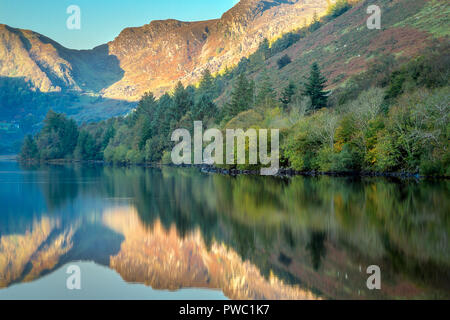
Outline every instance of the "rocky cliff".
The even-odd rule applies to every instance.
[[[55,92],[63,90],[98,93],[108,98],[133,101],[138,100],[144,92],[151,90],[158,94],[172,88],[179,79],[186,84],[196,83],[204,69],[208,68],[213,72],[235,65],[241,58],[254,52],[264,38],[273,39],[310,22],[314,14],[322,15],[327,7],[328,0],[242,0],[219,19],[199,22],[185,22],[173,20],[155,21],[141,27],[124,29],[114,41],[90,50],[71,50],[42,35],[31,31],[12,28],[5,25],[0,25],[0,77],[20,77],[32,82],[33,86],[43,92]]]

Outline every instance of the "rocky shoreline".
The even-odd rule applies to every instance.
[[[251,175],[260,176],[260,170],[245,170],[221,168],[210,165],[184,165],[162,164],[147,163],[137,164],[113,164],[100,160],[92,161],[59,159],[61,160],[40,161],[32,161],[24,162],[30,164],[43,163],[52,165],[75,164],[105,165],[110,166],[130,167],[135,166],[139,167],[160,168],[165,166],[177,168],[196,168],[200,170],[200,172],[207,174],[217,174],[233,176],[246,175]],[[423,176],[418,173],[404,172],[383,172],[361,171],[336,172],[304,171],[298,171],[291,168],[280,168],[278,173],[274,177],[288,178],[296,176],[315,177],[323,176],[338,177],[381,177],[407,179],[441,179],[445,180],[450,179],[448,176]],[[19,160],[10,158],[10,160],[20,161]]]
[[[291,168],[280,168],[278,174],[274,175],[274,177],[288,178],[296,176],[315,177],[323,176],[338,177],[383,177],[390,178],[413,179],[449,179],[450,177],[444,176],[423,176],[418,173],[402,172],[382,172],[360,171],[336,172],[305,171],[298,171]],[[245,170],[221,168],[209,165],[181,165],[177,166],[173,165],[167,165],[173,167],[183,167],[188,168],[197,167],[202,173],[211,174],[217,174],[233,176],[246,175],[251,175],[260,176],[260,170]]]
[[[421,179],[422,178],[428,178],[415,173],[401,172],[397,173],[393,172],[394,173],[386,172],[387,173],[379,172],[367,172],[363,171],[359,172],[355,171],[349,172],[330,172],[308,171],[297,171],[291,168],[280,168],[278,172],[274,177],[283,177],[306,176],[314,177],[321,176],[344,177],[358,176],[363,177],[386,177],[409,178]],[[202,173],[211,173],[234,176],[241,175],[260,175],[260,170],[247,170],[229,169],[219,168],[211,166],[199,166]],[[433,177],[436,178],[442,178],[446,179],[447,177]]]

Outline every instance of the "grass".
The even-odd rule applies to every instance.
[[[441,37],[445,37],[450,35],[450,3],[447,1],[440,1],[434,0],[429,2],[416,14],[394,25],[396,27],[405,27],[405,26],[417,28],[417,29],[431,33],[434,36],[438,38]]]

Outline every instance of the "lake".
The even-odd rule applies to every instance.
[[[450,299],[450,255],[448,234],[450,230],[450,180],[429,180],[342,177],[295,177],[288,179],[254,176],[234,177],[202,173],[196,168],[126,168],[95,165],[60,165],[22,166],[13,161],[0,161],[0,299],[310,299]],[[80,271],[81,290],[67,290],[68,268],[77,265]],[[379,266],[381,278],[381,290],[370,290],[367,284],[369,266]]]

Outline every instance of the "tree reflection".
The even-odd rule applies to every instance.
[[[321,232],[313,232],[312,231],[310,240],[306,247],[307,249],[310,253],[314,270],[319,270],[322,258],[324,258],[326,253],[325,243],[326,237],[325,233]]]
[[[338,283],[335,274],[355,272],[355,282],[348,284],[350,292],[360,288],[364,275],[360,273],[359,266],[378,264],[391,273],[391,279],[406,277],[421,286],[431,284],[442,289],[448,288],[450,281],[450,254],[448,236],[450,221],[449,181],[425,181],[366,178],[295,177],[287,179],[253,176],[240,176],[233,178],[229,176],[201,174],[197,169],[157,168],[117,168],[105,166],[53,166],[28,169],[30,173],[26,185],[35,182],[41,193],[30,190],[31,203],[39,203],[44,199],[49,213],[69,224],[84,215],[88,217],[119,201],[127,203],[135,207],[142,222],[150,229],[158,222],[168,230],[174,226],[181,237],[199,230],[207,247],[214,242],[222,243],[236,251],[242,258],[255,264],[267,278],[272,272],[289,284],[303,283],[331,295],[330,286],[322,286],[322,283]],[[21,211],[19,194],[10,194],[8,211]],[[16,216],[21,226],[32,224],[35,217],[31,210],[29,214]],[[12,233],[19,225],[8,222]],[[323,281],[317,282],[317,272]],[[441,281],[434,281],[437,273]]]

